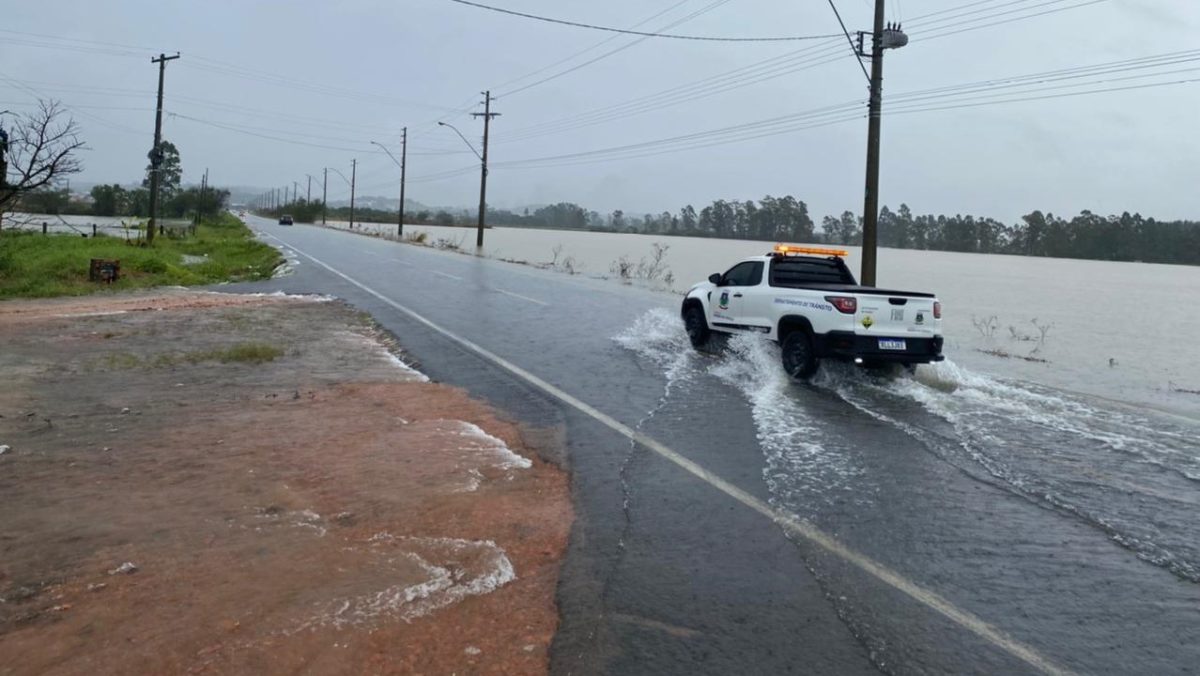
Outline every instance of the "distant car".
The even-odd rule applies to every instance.
[[[294,221],[292,215],[284,215],[280,217],[278,223],[281,225],[293,225]]]

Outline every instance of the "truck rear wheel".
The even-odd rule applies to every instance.
[[[699,305],[691,304],[683,310],[683,317],[684,325],[692,346],[696,349],[701,349],[707,346],[711,337],[711,333],[702,309]]]
[[[819,366],[819,362],[815,355],[811,338],[805,330],[796,329],[787,334],[781,343],[781,354],[784,370],[793,378],[799,380],[807,380],[815,374]]]

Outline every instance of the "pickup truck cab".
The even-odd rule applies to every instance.
[[[686,294],[680,313],[693,346],[702,350],[714,334],[754,333],[779,342],[784,369],[794,378],[805,379],[815,374],[821,360],[831,358],[867,366],[878,366],[891,363],[912,365],[943,360],[942,306],[933,294],[859,286],[842,258],[846,251],[779,245],[771,253],[746,259],[692,287]]]

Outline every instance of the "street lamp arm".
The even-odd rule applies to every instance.
[[[329,167],[329,169],[333,171],[345,181],[348,186],[352,185],[350,180],[343,175],[339,170],[333,167]]]
[[[445,122],[439,121],[437,125],[448,127],[454,131],[464,142],[467,145],[480,161],[484,161],[481,155],[460,131],[454,126]]]
[[[369,142],[381,148],[398,167],[402,167],[403,166],[386,147],[382,144],[373,140]]]

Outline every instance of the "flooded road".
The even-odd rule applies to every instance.
[[[1200,663],[1200,526],[1194,517],[1200,496],[1197,425],[1190,420],[975,370],[954,360],[909,377],[879,378],[828,363],[810,385],[785,380],[774,345],[741,338],[714,354],[694,353],[679,325],[677,296],[309,227],[284,228],[254,220],[296,263],[296,274],[272,282],[278,289],[336,294],[369,311],[398,337],[431,377],[469,388],[533,427],[559,430],[565,439],[579,517],[560,589],[562,623],[552,661],[558,673],[857,673],[1186,673]]]

